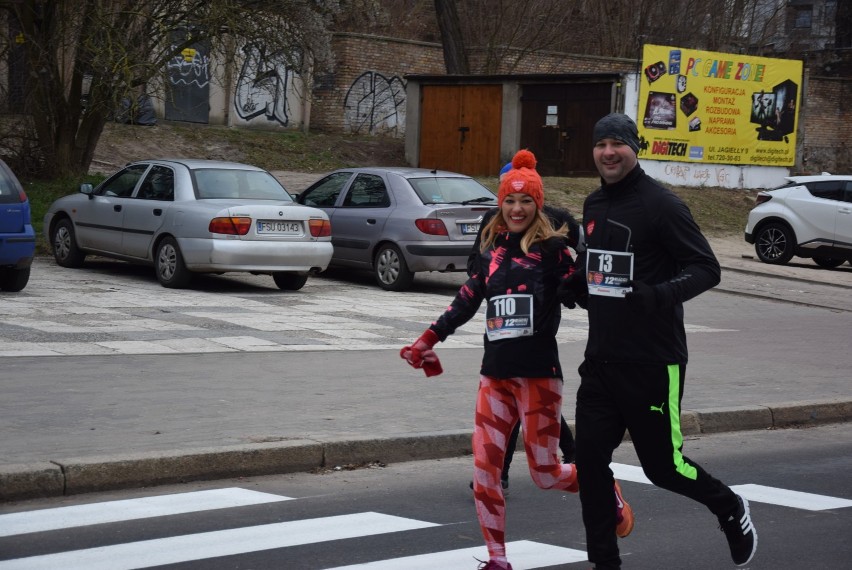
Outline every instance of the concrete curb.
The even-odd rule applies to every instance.
[[[244,445],[127,455],[59,459],[48,462],[0,466],[0,501],[53,497],[99,491],[145,487],[183,482],[303,472],[346,465],[355,465],[377,462],[388,463],[464,456],[471,453],[470,444],[472,432],[466,430],[423,433],[407,436],[325,441],[305,439]],[[683,411],[681,421],[683,436],[748,430],[804,427],[848,421],[852,415],[852,400],[816,400],[810,401]]]

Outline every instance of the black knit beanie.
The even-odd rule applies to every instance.
[[[612,113],[600,119],[596,124],[593,131],[593,143],[595,144],[602,139],[606,138],[610,138],[619,140],[630,146],[637,155],[639,151],[639,143],[637,126],[633,120],[625,114],[617,113]]]

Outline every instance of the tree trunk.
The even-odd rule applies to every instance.
[[[455,0],[435,0],[436,15],[441,35],[446,72],[452,75],[466,75],[470,73],[468,61],[456,6]]]

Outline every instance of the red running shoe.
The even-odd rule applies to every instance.
[[[632,509],[628,503],[624,500],[619,483],[615,480],[614,489],[616,501],[616,518],[617,522],[616,531],[616,535],[620,538],[625,538],[632,532],[634,525],[634,517]]]

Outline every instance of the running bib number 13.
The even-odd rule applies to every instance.
[[[533,335],[533,310],[532,295],[525,295],[513,294],[493,297],[488,301],[486,308],[486,332],[489,340],[494,341],[507,338],[513,338]]]
[[[590,249],[587,252],[587,281],[589,294],[594,295],[622,297],[633,289],[625,284],[633,278],[633,253]]]

